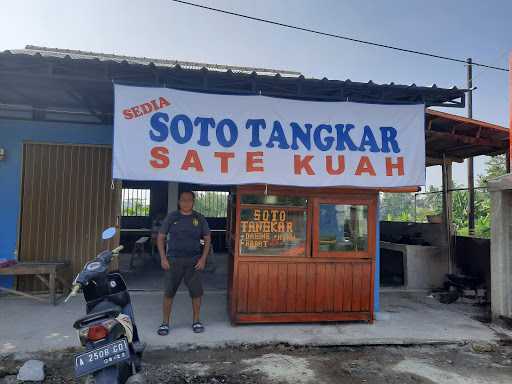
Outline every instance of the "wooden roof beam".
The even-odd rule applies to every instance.
[[[427,118],[430,119],[441,118],[441,120],[447,120],[447,121],[463,123],[469,126],[476,127],[480,127],[491,130],[503,132],[508,135],[508,128],[503,127],[493,124],[461,116],[434,110],[428,109],[426,110]]]
[[[442,165],[442,159],[431,157],[427,156],[426,159],[426,166]]]
[[[506,137],[501,140],[493,140],[479,137],[471,136],[467,136],[459,134],[443,132],[435,131],[428,131],[426,135],[435,138],[444,138],[453,139],[460,143],[475,145],[481,145],[493,147],[500,147],[500,144],[506,140]]]
[[[427,149],[426,154],[426,158],[429,159],[437,159],[442,162],[443,157],[443,153],[438,152],[434,151],[431,151]],[[450,162],[464,162],[465,159],[461,157],[450,155],[445,154],[445,158]]]

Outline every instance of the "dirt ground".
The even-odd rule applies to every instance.
[[[413,384],[424,383],[453,384],[466,383],[471,384],[512,383],[512,345],[499,346],[474,344],[435,346],[373,347],[299,348],[282,345],[278,346],[212,349],[199,349],[186,351],[166,350],[147,351],[144,357],[144,370],[149,383],[209,383],[213,384],[226,383],[284,383],[297,384],[320,383],[340,383]],[[46,383],[77,383],[73,377],[72,366],[74,350],[30,356],[43,360],[46,365]],[[11,356],[0,357],[0,375],[14,374],[23,361],[15,359]],[[0,383],[13,382],[14,377],[5,376]]]

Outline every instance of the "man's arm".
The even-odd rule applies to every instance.
[[[204,245],[202,255],[196,264],[195,267],[196,270],[202,270],[205,268],[206,264],[207,257],[209,253],[210,249],[211,241],[211,235],[209,234],[204,236],[203,237]]]
[[[158,233],[157,242],[157,246],[161,261],[161,265],[164,270],[168,270],[170,266],[166,254],[165,245],[166,235],[161,233]]]
[[[211,241],[211,236],[209,227],[207,222],[205,218],[201,216],[202,236],[204,243],[204,245],[202,255],[198,261],[195,267],[196,270],[202,270],[205,268],[208,255],[210,251]]]
[[[158,233],[157,240],[157,246],[160,257],[162,259],[166,258],[166,254],[165,245],[166,235],[161,233]]]
[[[210,252],[211,240],[211,235],[207,235],[203,237],[204,242],[204,246],[203,250],[202,257],[206,259]]]
[[[170,266],[169,267],[169,262],[167,258],[166,252],[165,245],[169,224],[169,217],[167,216],[162,222],[161,227],[160,225],[159,232],[157,238],[157,247],[160,257],[161,261],[161,265],[164,270],[168,270]]]

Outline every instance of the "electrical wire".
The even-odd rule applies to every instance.
[[[211,11],[225,14],[242,18],[265,23],[287,28],[298,30],[315,34],[325,36],[341,39],[357,43],[389,49],[402,52],[424,56],[438,59],[467,64],[466,60],[449,57],[436,54],[398,47],[354,38],[337,34],[329,33],[304,27],[296,26],[275,21],[256,17],[216,8],[190,2],[181,0],[170,0],[174,2]],[[474,66],[508,72],[510,69],[475,62],[471,63]]]
[[[493,64],[491,65],[496,65],[504,59],[509,52],[509,49],[505,49],[499,57],[498,59],[492,61]],[[473,76],[473,77],[472,81],[474,85],[476,80],[481,78],[481,77],[485,76],[491,72],[486,72],[480,71],[480,72],[475,75],[477,76]]]

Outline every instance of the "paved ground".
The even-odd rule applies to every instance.
[[[158,291],[162,290],[162,282],[164,273],[159,264],[157,265],[144,259],[144,264],[138,261],[134,263],[134,268],[130,270],[129,266],[130,258],[130,254],[122,254],[120,258],[120,269],[129,289],[132,290]],[[228,281],[227,260],[227,255],[223,254],[215,254],[215,259],[203,274],[203,286],[205,290],[226,290]],[[185,285],[181,283],[180,291],[187,291]]]
[[[155,331],[161,320],[160,308],[161,294],[136,292],[132,295],[136,317],[142,339],[153,349],[169,347],[175,348],[216,347],[244,345],[262,345],[280,343],[315,346],[442,343],[467,341],[494,342],[506,336],[506,331],[489,326],[473,318],[477,315],[477,308],[460,304],[443,305],[423,294],[381,293],[382,311],[374,325],[364,323],[261,325],[230,326],[227,316],[226,292],[208,292],[204,299],[203,319],[206,326],[206,333],[197,335],[191,332],[191,306],[188,294],[184,292],[177,295],[171,333],[165,337],[158,336]],[[0,297],[0,353],[19,353],[46,350],[59,350],[77,345],[77,338],[71,323],[83,314],[82,298],[77,296],[74,301],[54,307],[23,298]]]
[[[303,384],[331,383],[422,384],[510,384],[512,380],[512,346],[466,345],[407,347],[370,347],[296,348],[280,345],[272,347],[252,348],[197,349],[187,351],[165,350],[152,351],[144,355],[143,368],[149,383],[203,383],[216,384],[225,383],[264,384],[276,383]],[[75,383],[72,371],[72,352],[41,354],[32,357],[41,358],[46,364],[46,383]],[[0,360],[0,384],[13,382],[14,375],[22,361],[6,357]],[[2,379],[2,371],[9,377]]]

